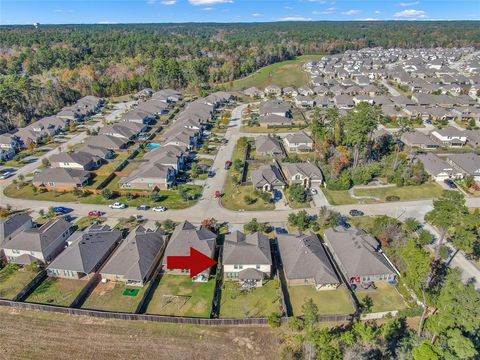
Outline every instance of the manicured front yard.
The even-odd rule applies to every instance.
[[[400,201],[404,201],[426,199],[430,199],[440,197],[444,189],[438,184],[433,182],[415,186],[393,187],[389,187],[366,189],[355,189],[353,193],[357,196],[372,196],[377,198],[381,200],[381,201],[385,201],[387,196],[397,196]]]
[[[363,302],[367,296],[371,298],[373,305],[370,312],[379,312],[397,310],[405,309],[407,305],[400,294],[397,290],[395,286],[389,284],[384,282],[378,282],[374,284],[377,286],[377,289],[372,291],[364,291],[356,292],[355,294],[360,302]]]
[[[318,291],[311,285],[301,285],[299,286],[288,286],[288,291],[294,315],[297,316],[302,315],[302,306],[305,302],[307,300],[311,298],[318,307],[319,315],[348,314],[352,314],[355,310],[351,301],[350,300],[347,290],[343,285],[335,290],[326,290]]]
[[[61,306],[70,306],[87,283],[88,281],[72,279],[67,279],[47,278],[42,282],[26,300],[26,302],[43,303]]]
[[[310,202],[308,197],[306,202],[299,202],[294,200],[292,196],[290,194],[289,188],[287,188],[284,192],[286,197],[288,201],[288,204],[291,208],[296,209],[306,208],[310,208]]]
[[[229,175],[223,190],[224,194],[222,198],[222,205],[226,208],[232,210],[238,211],[239,210],[252,211],[273,210],[276,206],[270,202],[266,202],[262,199],[254,194],[254,189],[252,185],[248,185],[244,186],[234,184],[229,173]],[[246,203],[245,198],[246,196],[250,197],[255,200],[253,203],[249,204]]]
[[[28,284],[38,275],[39,271],[35,265],[31,265],[22,267],[18,265],[12,264],[8,264],[0,270],[0,298],[8,299],[12,299],[19,294],[22,289]]]
[[[165,274],[162,277],[148,305],[146,313],[150,314],[154,314],[180,316],[203,317],[207,318],[210,317],[212,303],[215,285],[215,279],[211,279],[206,283],[196,283],[191,280],[189,276],[181,275],[173,275]]]
[[[121,282],[110,281],[106,283],[100,283],[98,284],[82,306],[82,308],[119,312],[123,312],[134,313],[142,298],[147,287],[147,283],[144,287],[137,287],[127,286]],[[138,293],[134,296],[124,295],[125,289],[139,289]]]
[[[281,312],[281,298],[278,280],[274,279],[266,282],[263,286],[246,292],[241,292],[238,282],[234,281],[225,281],[223,290],[222,291],[220,311],[220,316],[224,318],[266,317],[273,312]]]

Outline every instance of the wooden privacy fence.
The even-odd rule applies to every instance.
[[[264,326],[268,325],[268,318],[263,318],[215,319],[168,316],[140,314],[113,312],[95,310],[72,308],[34,303],[27,303],[8,300],[0,299],[0,306],[10,307],[11,308],[25,310],[36,310],[50,312],[73,315],[87,316],[107,319],[143,321],[169,323],[199,325],[247,326],[250,325],[260,325]],[[348,321],[352,319],[352,315],[331,315],[327,316],[319,316],[319,322]],[[281,320],[282,324],[288,322],[288,318],[284,316]]]

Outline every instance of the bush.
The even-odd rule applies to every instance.
[[[387,196],[386,196],[385,200],[389,202],[399,201],[400,199],[401,198],[395,195],[389,195]]]
[[[297,202],[302,203],[306,202],[308,197],[307,192],[304,187],[299,184],[293,184],[289,189],[289,193],[292,199]]]
[[[254,195],[262,199],[264,202],[269,203],[272,199],[271,195],[270,193],[257,190],[255,190]]]
[[[439,251],[440,257],[444,260],[445,260],[449,257],[450,253],[450,249],[445,245],[442,245],[440,248],[440,253]]]
[[[112,191],[106,188],[102,190],[101,194],[103,198],[109,200],[107,199],[112,199],[113,195]]]
[[[352,181],[348,172],[349,171],[345,171],[336,179],[331,179],[327,180],[327,189],[332,190],[349,190],[352,184]]]
[[[418,238],[418,243],[422,245],[428,245],[433,243],[434,239],[433,235],[427,230],[424,229],[419,233]]]
[[[268,322],[271,327],[274,328],[280,327],[281,323],[281,315],[275,312],[272,312],[268,317]]]

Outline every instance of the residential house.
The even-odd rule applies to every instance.
[[[165,107],[162,108],[158,107],[153,107],[151,103],[141,103],[137,109],[131,110],[126,113],[122,116],[120,122],[135,123],[143,125],[152,123],[155,119],[155,113],[161,113]]]
[[[476,182],[480,182],[480,156],[475,153],[461,153],[457,154],[452,154],[448,155],[447,160],[449,164],[450,164],[461,173],[464,177],[469,176],[473,176]]]
[[[266,191],[270,192],[276,189],[283,189],[286,184],[280,171],[276,166],[272,165],[270,166],[265,166],[258,169],[253,170],[251,175],[252,183],[255,189],[262,191]]]
[[[306,235],[278,234],[277,236],[282,266],[288,286],[313,285],[316,290],[334,290],[340,286],[341,282],[324,248],[316,234]]]
[[[92,170],[98,168],[102,162],[102,158],[99,157],[86,152],[61,152],[51,156],[49,160],[52,167],[57,168],[82,169],[80,170]]]
[[[465,130],[465,134],[467,138],[468,145],[472,147],[480,147],[480,130],[476,129],[477,130]]]
[[[102,147],[113,151],[127,148],[131,140],[124,138],[107,135],[97,135],[95,136],[91,136],[85,139],[84,144],[91,146]]]
[[[268,100],[270,101],[263,102],[260,106],[259,111],[260,115],[275,115],[283,117],[291,117],[291,106],[289,103],[282,100]]]
[[[307,188],[314,186],[321,186],[325,180],[321,171],[317,166],[312,163],[308,162],[302,163],[282,163],[282,170],[289,185],[299,184]]]
[[[436,149],[440,147],[439,142],[435,140],[423,133],[417,130],[413,130],[415,131],[406,132],[401,135],[401,140],[405,145],[413,148],[430,149]]]
[[[361,286],[368,286],[370,283],[378,281],[391,281],[395,280],[397,273],[395,269],[389,260],[383,253],[378,242],[374,237],[360,229],[353,227],[346,229],[341,226],[327,229],[324,234],[324,239],[327,246],[335,261],[350,285]]]
[[[106,160],[114,158],[115,154],[113,150],[106,148],[102,146],[98,146],[86,144],[74,150],[77,153],[85,153],[90,154],[104,160]]]
[[[166,273],[176,275],[188,275],[189,273],[188,269],[166,269],[168,255],[169,256],[189,256],[191,247],[207,256],[214,257],[217,235],[208,229],[203,227],[197,227],[185,220],[176,227],[167,246],[163,260],[163,268]],[[195,280],[202,281],[207,281],[210,273],[210,269],[207,269],[197,276]]]
[[[118,123],[110,124],[103,127],[99,130],[99,135],[107,135],[111,136],[125,139],[129,140],[133,140],[141,133],[146,131],[147,127],[142,124],[134,122],[120,122]]]
[[[52,191],[70,191],[76,188],[87,186],[91,178],[91,173],[87,171],[77,169],[61,168],[47,168],[33,178],[32,183],[35,187],[42,187]]]
[[[293,121],[291,118],[282,116],[280,115],[273,114],[269,114],[269,115],[260,116],[259,121],[260,126],[267,127],[285,126],[289,126],[293,125]]]
[[[303,131],[301,131],[296,133],[287,135],[283,140],[286,147],[289,152],[308,152],[313,150],[314,143],[312,138]]]
[[[453,167],[448,163],[444,160],[432,153],[419,153],[415,155],[415,161],[420,161],[423,165],[425,170],[430,176],[434,180],[440,182],[450,178],[455,177]]]
[[[261,135],[255,138],[255,151],[256,155],[265,156],[283,157],[285,154],[281,144],[279,140],[275,136],[265,135]]]
[[[64,249],[66,241],[72,233],[72,228],[71,224],[62,218],[50,220],[38,228],[29,228],[19,233],[3,244],[3,249],[8,262],[25,265],[35,262],[44,263],[49,263]]]
[[[28,214],[24,213],[16,213],[5,218],[0,218],[0,247],[6,242],[10,240],[14,237],[19,233],[25,230],[32,228],[33,226],[32,218]]]
[[[13,158],[16,153],[20,148],[21,146],[21,142],[19,138],[15,135],[13,134],[6,133],[0,135],[0,160],[4,161]]]
[[[121,188],[136,189],[147,190],[151,191],[156,190],[163,190],[171,187],[175,179],[175,168],[150,161],[145,163],[135,170],[130,174],[119,181]]]
[[[167,145],[152,150],[145,154],[144,159],[159,164],[172,167],[177,172],[183,169],[187,161],[188,155],[185,147],[178,146],[172,145]]]
[[[100,271],[102,278],[107,280],[123,282],[129,286],[143,286],[149,281],[163,254],[167,240],[167,237],[161,229],[151,229],[140,226],[129,233]]]
[[[349,95],[344,94],[340,94],[335,96],[333,101],[335,106],[339,109],[351,109],[354,107],[354,103],[353,98]]]
[[[76,231],[67,241],[68,245],[66,249],[50,263],[46,270],[48,276],[62,278],[85,279],[90,279],[92,273],[96,272],[122,238],[122,232],[111,229],[106,225],[99,228],[91,228],[84,231]]]
[[[265,93],[255,87],[251,87],[243,91],[244,94],[250,97],[255,98],[263,98],[265,95]]]
[[[443,145],[451,147],[461,147],[465,145],[467,140],[467,137],[465,133],[452,126],[447,127],[442,129],[436,129],[431,132],[431,136],[440,141]]]
[[[272,262],[269,237],[259,232],[252,233],[247,235],[239,231],[235,231],[226,235],[224,240],[222,261],[223,265],[223,272],[227,280],[228,279],[238,280],[243,287],[258,287],[262,286],[264,280],[270,278],[271,272]]]
[[[297,95],[294,100],[295,104],[299,107],[304,107],[311,108],[315,106],[315,100],[310,97],[311,96]]]
[[[279,96],[282,94],[282,90],[279,86],[275,85],[269,85],[264,89],[265,94],[275,96]]]
[[[291,87],[284,87],[282,91],[284,95],[292,97],[296,97],[298,95],[298,91],[295,88]]]

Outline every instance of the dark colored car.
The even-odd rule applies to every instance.
[[[457,186],[454,182],[453,180],[449,179],[445,179],[444,182],[450,189],[456,189],[457,187]]]
[[[56,214],[58,215],[63,214],[67,214],[73,211],[73,209],[61,206],[57,207],[54,207],[53,209],[55,213]]]
[[[146,205],[141,205],[137,207],[137,210],[146,211],[150,209],[150,206]]]
[[[225,170],[228,170],[232,165],[232,161],[227,160],[225,163]]]
[[[280,227],[276,227],[275,230],[276,233],[279,234],[288,234],[288,231],[284,228]]]
[[[343,228],[347,230],[351,228],[351,225],[348,223],[346,218],[342,217],[339,222],[339,225],[343,227]]]
[[[211,178],[215,176],[215,171],[208,171],[208,177]]]
[[[352,209],[352,211],[351,209],[349,213],[351,217],[363,216],[364,214],[365,213],[361,211],[356,209]]]

